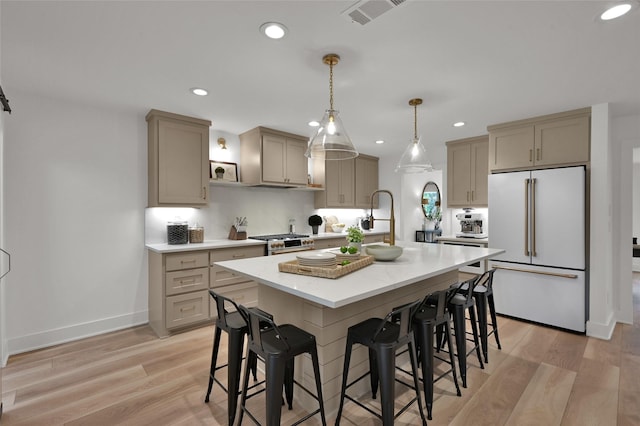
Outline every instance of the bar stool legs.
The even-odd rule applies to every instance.
[[[396,417],[401,414],[416,400],[423,425],[427,426],[421,402],[416,355],[415,339],[411,329],[411,320],[415,310],[422,301],[417,301],[405,305],[390,312],[384,319],[376,318],[371,318],[348,328],[345,350],[340,401],[335,425],[339,426],[345,399],[350,400],[381,419],[384,426],[392,426]],[[412,369],[413,387],[417,396],[394,416],[396,355],[397,349],[408,346]],[[381,414],[375,412],[346,393],[347,389],[370,374],[372,393],[374,399],[379,385],[380,389]],[[369,347],[369,362],[370,370],[351,382],[347,384],[352,350],[354,344],[359,344]],[[399,317],[399,323],[393,320]]]
[[[467,357],[471,352],[467,353],[466,346],[465,304],[451,303],[450,309],[453,315],[457,356],[460,373],[464,388],[467,387],[466,375],[467,369]],[[474,305],[468,306],[468,308],[473,337],[474,347],[481,369],[484,369],[484,366],[480,350],[480,345],[478,333],[477,320]]]
[[[426,296],[414,315],[413,322],[413,331],[417,344],[420,362],[422,366],[422,380],[426,403],[428,419],[432,419],[434,383],[451,372],[458,396],[461,396],[456,373],[451,333],[450,317],[447,311],[449,303],[455,294],[455,290],[444,290],[435,292]],[[448,361],[434,354],[434,336],[436,331],[443,335],[448,346]],[[447,363],[452,367],[434,379],[434,362],[436,358]],[[439,343],[442,338],[438,338]]]
[[[216,320],[209,378],[208,388],[204,399],[205,403],[209,402],[214,381],[218,383],[227,394],[227,409],[229,425],[233,424],[235,418],[239,391],[239,386],[245,336],[248,332],[248,327],[244,319],[239,312],[228,312],[225,308],[225,304],[236,307],[235,303],[231,300],[210,290],[210,294],[216,303],[219,318]],[[228,334],[228,358],[226,364],[218,365],[218,356],[222,330]],[[227,388],[215,378],[216,371],[227,366]],[[253,372],[254,380],[257,380],[256,367],[256,359],[254,355],[249,360],[248,366]]]
[[[301,389],[318,401],[319,408],[300,419],[294,425],[298,424],[317,414],[321,416],[322,424],[326,426],[326,422],[316,343],[314,336],[299,328],[289,324],[277,326],[270,315],[256,308],[249,308],[239,306],[249,325],[249,351],[264,361],[265,365],[265,390],[266,426],[279,426],[281,421],[282,391],[284,385],[290,410],[293,393],[293,383],[297,384]],[[316,391],[315,395],[294,379],[293,374],[294,358],[305,353],[310,354],[312,360],[316,385]],[[243,417],[245,412],[256,424],[260,424],[246,406],[247,399],[257,395],[261,390],[248,396],[249,364],[249,354],[245,360],[245,367],[238,425],[242,424]],[[266,324],[268,328],[261,327],[260,324]]]

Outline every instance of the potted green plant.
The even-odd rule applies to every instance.
[[[218,179],[222,179],[225,171],[226,170],[222,167],[219,166],[215,168],[215,172],[217,180]]]
[[[318,228],[322,223],[322,218],[318,215],[313,215],[308,218],[308,224],[312,227],[312,231],[314,235],[318,235]]]
[[[361,246],[364,239],[364,233],[359,227],[355,226],[350,226],[347,230],[347,234],[346,239],[349,244],[349,246],[353,246],[357,247],[358,251],[361,251]]]

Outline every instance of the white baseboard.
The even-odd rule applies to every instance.
[[[144,324],[148,322],[148,311],[143,311],[99,320],[46,331],[20,337],[7,339],[7,350],[5,353],[6,358],[12,355],[43,348],[101,334],[122,329]]]
[[[591,321],[587,321],[587,325],[586,336],[593,337],[605,340],[610,340],[614,330],[616,323],[613,313],[610,313],[607,323],[598,323]]]

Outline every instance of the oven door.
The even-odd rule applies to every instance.
[[[463,267],[459,268],[459,271],[472,274],[481,274],[487,271],[487,261],[479,261]],[[485,245],[481,244],[466,243],[462,243],[446,241],[440,241],[441,244],[456,245],[476,247],[486,247]]]

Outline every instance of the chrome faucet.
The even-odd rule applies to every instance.
[[[383,241],[393,246],[395,243],[395,225],[394,206],[394,202],[392,193],[388,190],[375,190],[371,195],[371,202],[369,223],[370,229],[374,229],[374,221],[373,212],[374,196],[378,193],[388,193],[391,199],[391,203],[390,218],[386,219],[376,219],[379,220],[390,221],[390,231],[389,238]]]

